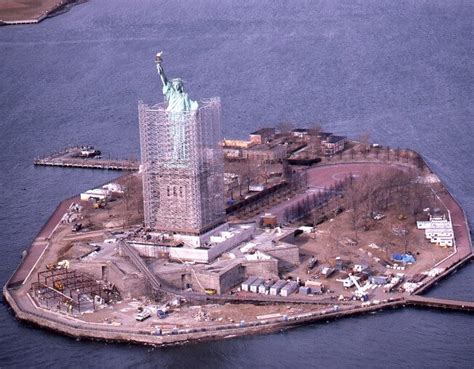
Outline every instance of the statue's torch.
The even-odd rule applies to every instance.
[[[161,51],[157,53],[155,59],[156,64],[160,65],[162,62],[162,57],[163,51]]]

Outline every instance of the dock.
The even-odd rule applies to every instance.
[[[138,171],[139,169],[140,162],[136,160],[106,159],[97,156],[93,157],[80,157],[81,147],[79,146],[67,148],[59,152],[51,154],[45,157],[35,158],[33,162],[35,166],[47,166],[71,168],[95,169],[125,171]]]
[[[413,295],[407,298],[406,301],[408,305],[428,307],[435,308],[468,312],[474,312],[474,301],[463,301],[446,299],[432,298],[430,297]]]

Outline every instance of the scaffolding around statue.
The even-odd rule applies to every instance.
[[[201,234],[211,229],[224,221],[225,211],[224,205],[223,152],[220,145],[221,133],[221,111],[219,97],[199,102],[199,109],[187,112],[167,112],[165,103],[150,106],[139,101],[139,117],[144,206],[145,225],[153,230],[188,234]]]

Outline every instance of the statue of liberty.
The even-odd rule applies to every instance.
[[[186,131],[187,117],[191,114],[197,114],[198,103],[190,99],[188,95],[184,90],[184,86],[183,81],[179,78],[175,78],[170,81],[167,78],[164,72],[162,64],[162,54],[161,52],[156,55],[157,70],[163,85],[163,93],[168,104],[166,110],[168,113],[168,120],[172,123],[171,128],[170,135],[173,142],[173,147],[172,158],[177,161],[187,160],[188,155],[186,145]]]

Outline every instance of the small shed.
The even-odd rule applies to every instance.
[[[303,295],[307,295],[311,293],[311,289],[310,287],[302,286],[299,289],[299,294]]]
[[[262,226],[265,227],[275,228],[278,224],[278,220],[276,216],[271,214],[272,213],[266,213],[265,215],[261,217]]]

